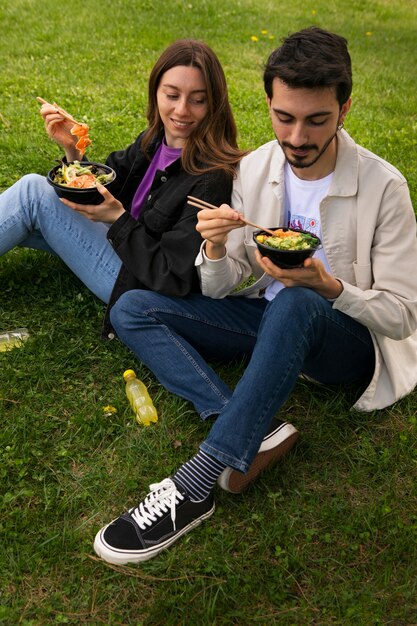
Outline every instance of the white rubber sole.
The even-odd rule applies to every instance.
[[[215,506],[213,503],[213,507],[207,512],[192,522],[165,541],[147,549],[139,551],[132,551],[116,549],[106,543],[104,539],[104,532],[108,526],[103,527],[96,535],[94,543],[94,550],[98,556],[108,563],[119,565],[131,563],[139,563],[149,560],[174,543],[182,536],[190,531],[197,526],[203,521],[211,516],[215,510]]]

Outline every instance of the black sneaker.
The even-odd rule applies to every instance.
[[[245,474],[230,467],[225,468],[219,477],[217,481],[221,488],[231,493],[240,493],[264,471],[280,459],[293,447],[299,436],[299,433],[291,423],[273,419],[267,434],[264,438],[257,454],[254,460]]]
[[[94,549],[98,556],[110,563],[116,564],[137,563],[151,559],[164,549],[168,547],[183,535],[212,515],[215,509],[212,493],[204,500],[197,502],[192,502],[184,490],[171,479],[168,478],[159,483],[150,485],[150,492],[142,502],[100,530],[95,537]]]

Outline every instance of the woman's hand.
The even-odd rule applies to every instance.
[[[123,206],[102,184],[97,184],[97,189],[105,200],[100,205],[83,205],[74,203],[66,199],[61,198],[61,201],[67,206],[93,221],[113,224],[125,211]]]
[[[240,218],[239,213],[226,204],[222,204],[218,209],[203,209],[197,213],[198,223],[197,221],[196,229],[206,241],[205,252],[207,257],[211,259],[218,259],[223,257],[226,251],[225,247],[229,232],[244,225]]]
[[[48,103],[42,105],[40,112],[45,124],[45,129],[49,137],[64,149],[68,162],[76,160],[81,160],[82,157],[78,150],[75,149],[75,145],[79,138],[71,134],[71,129],[74,125],[72,122],[64,118],[57,110],[54,106]]]
[[[310,288],[316,291],[325,298],[334,299],[338,297],[343,291],[343,286],[341,282],[326,271],[323,264],[319,259],[309,258],[304,261],[304,265],[300,268],[286,269],[279,268],[269,258],[263,257],[257,250],[256,257],[264,272],[281,282],[287,287],[301,286]]]

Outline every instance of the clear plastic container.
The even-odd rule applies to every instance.
[[[150,397],[147,389],[143,382],[138,379],[134,371],[129,369],[124,372],[123,377],[126,383],[126,394],[134,413],[138,423],[145,426],[149,426],[151,422],[158,422],[158,417],[157,412]]]
[[[20,347],[26,339],[30,336],[29,331],[25,328],[18,328],[9,331],[5,331],[0,333],[0,352],[10,350],[16,347]]]

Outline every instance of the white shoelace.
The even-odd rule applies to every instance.
[[[176,506],[180,500],[184,500],[184,496],[178,491],[176,486],[172,479],[168,478],[161,482],[150,485],[150,492],[142,502],[138,506],[130,511],[131,515],[141,529],[144,530],[170,509],[172,523],[175,531],[176,529],[175,521],[176,517]]]

